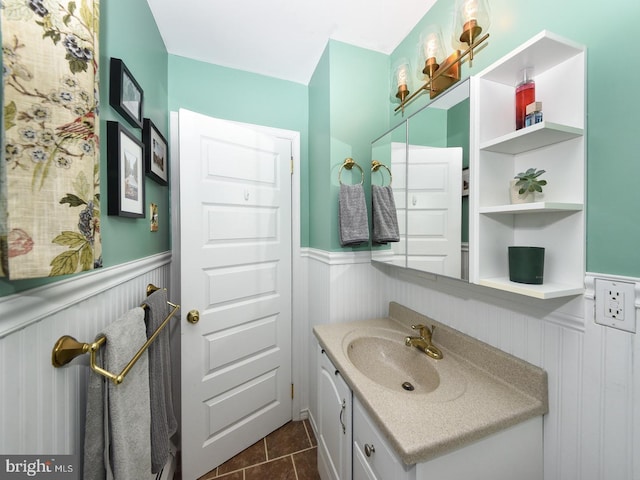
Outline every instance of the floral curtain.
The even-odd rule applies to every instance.
[[[99,0],[3,0],[1,12],[3,79],[2,101],[3,105],[2,158],[0,165],[0,275],[15,279],[64,275],[92,269],[101,266],[99,180],[98,62]]]

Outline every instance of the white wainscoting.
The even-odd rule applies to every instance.
[[[169,266],[172,255],[164,253],[133,262],[98,270],[50,285],[0,299],[0,453],[5,454],[77,454],[82,452],[87,377],[89,372],[87,355],[78,358],[63,368],[54,368],[51,363],[52,348],[61,335],[70,335],[82,342],[91,342],[103,327],[131,308],[140,305],[146,295],[146,287],[149,283],[169,288]],[[171,327],[177,328],[178,320]]]
[[[640,279],[633,279],[593,274],[586,275],[586,295],[567,299],[535,300],[428,274],[415,275],[394,267],[370,265],[363,254],[334,253],[309,250],[309,317],[310,325],[309,372],[311,420],[315,411],[315,371],[312,327],[317,324],[346,321],[387,315],[388,301],[396,301],[545,369],[548,373],[550,413],[544,419],[544,480],[640,480],[640,456],[636,453],[640,447],[640,343],[635,335],[594,324],[593,279],[597,277],[640,283]]]

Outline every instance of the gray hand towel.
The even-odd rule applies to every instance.
[[[149,377],[151,420],[151,472],[156,473],[160,472],[165,465],[170,453],[170,437],[177,431],[177,423],[174,412],[171,387],[171,367],[169,337],[169,325],[167,325],[156,338],[149,348]],[[143,303],[147,305],[146,316],[147,339],[153,334],[167,317],[169,313],[166,290],[160,289],[151,294]]]
[[[391,242],[398,242],[400,241],[396,207],[392,189],[389,185],[385,186],[372,185],[372,215],[373,231],[372,240],[377,243],[381,244]]]
[[[369,231],[366,204],[364,190],[362,184],[354,185],[349,185],[341,184],[339,195],[339,226],[340,242],[342,246],[357,245],[369,241]]]
[[[144,479],[153,478],[151,471],[149,381],[147,352],[145,352],[129,372],[121,384],[117,385],[94,372],[90,372],[87,406],[87,415],[85,439],[84,480],[111,478],[115,480]],[[113,373],[120,373],[145,342],[146,338],[143,309],[138,307],[131,310],[105,328],[100,336],[107,336],[107,341],[101,348],[97,359],[105,369]],[[101,408],[94,403],[98,401],[104,402],[102,407],[103,417],[98,416]]]
[[[106,480],[106,471],[104,463],[105,441],[105,430],[104,426],[105,418],[105,406],[106,378],[92,371],[89,371],[86,405],[86,413],[84,447],[84,473],[82,477],[85,480]],[[100,365],[104,364],[102,360],[102,348],[97,355],[97,361]]]

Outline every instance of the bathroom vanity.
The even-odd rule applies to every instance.
[[[391,302],[388,318],[316,326],[313,331],[318,341],[318,412],[316,420],[318,439],[318,469],[323,480],[334,479],[425,480],[436,475],[451,479],[472,478],[476,480],[543,479],[542,428],[543,415],[548,411],[546,373],[541,369],[398,304]],[[405,337],[417,334],[411,325],[436,325],[432,342],[444,353],[441,360],[430,358],[422,351],[404,344]]]

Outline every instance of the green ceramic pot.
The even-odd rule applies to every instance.
[[[515,282],[529,284],[543,284],[544,260],[545,249],[541,247],[523,246],[508,246],[509,272],[509,280]]]

